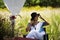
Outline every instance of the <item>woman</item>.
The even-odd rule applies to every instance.
[[[43,19],[40,14],[38,14],[35,12],[34,11],[31,15],[31,21],[32,22],[28,23],[28,25],[26,29],[27,32],[30,31],[28,35],[27,34],[26,38],[31,38],[36,39],[34,38],[42,40],[44,38],[42,38],[45,33],[43,29],[43,26],[48,25],[48,22],[47,22]],[[38,21],[38,17],[39,17],[43,20],[44,20],[44,22],[40,22]],[[39,25],[39,26],[38,27],[38,25]]]
[[[27,32],[33,30],[31,29],[36,29],[35,26],[38,22],[38,18],[39,14],[38,16],[34,11],[31,15],[31,21],[32,22],[28,23],[28,25],[26,29]],[[34,19],[35,19],[35,20],[34,21]]]

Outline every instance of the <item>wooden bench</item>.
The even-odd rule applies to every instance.
[[[16,40],[36,40],[38,39],[33,39],[27,38],[17,37],[13,39]]]
[[[15,37],[14,40],[37,40],[39,39],[34,39],[26,38],[24,34],[24,37]],[[46,30],[44,27],[45,34],[46,33],[43,37],[43,40],[48,40],[48,33],[47,35]]]

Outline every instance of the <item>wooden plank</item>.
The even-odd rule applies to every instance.
[[[13,39],[16,40],[36,40],[38,39],[33,39],[27,38],[17,37]]]

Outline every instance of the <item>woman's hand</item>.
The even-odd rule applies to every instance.
[[[40,14],[38,14],[39,18],[43,19]]]
[[[39,17],[43,20],[45,21],[45,25],[49,25],[49,24],[44,18],[43,19],[39,13]]]

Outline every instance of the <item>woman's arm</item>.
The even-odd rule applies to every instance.
[[[49,24],[45,19],[41,17],[41,15],[38,16],[44,21],[43,25],[44,23],[44,26],[49,25]]]
[[[31,25],[30,23],[27,25],[26,32],[30,31]]]
[[[26,31],[26,32],[30,31],[30,27],[27,26]]]

